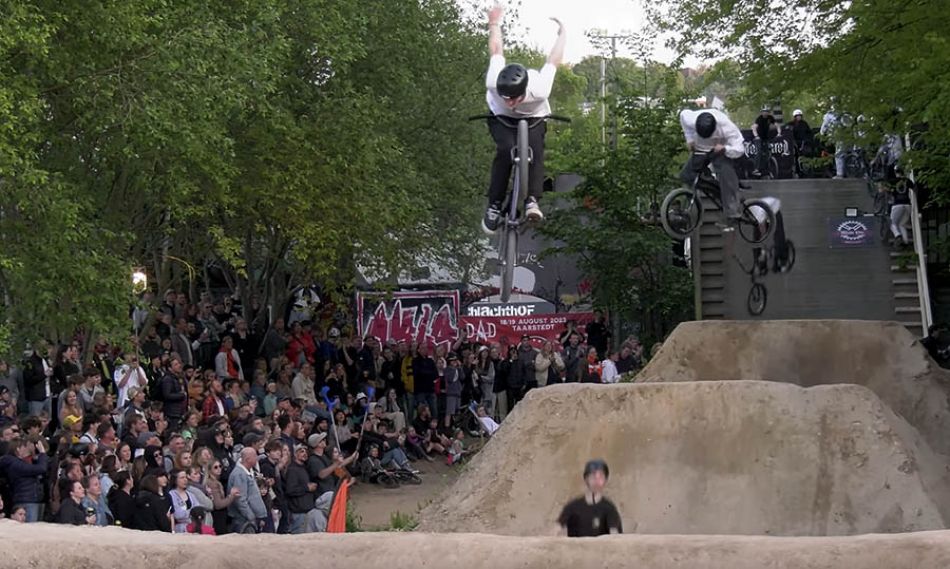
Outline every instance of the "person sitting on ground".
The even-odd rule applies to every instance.
[[[415,427],[410,426],[407,431],[405,441],[405,445],[407,454],[416,460],[420,459],[424,459],[430,462],[435,460],[430,456],[426,450],[427,443],[421,435],[416,431]]]
[[[427,446],[425,451],[429,454],[435,453],[446,454],[451,444],[451,440],[440,432],[438,426],[438,421],[434,418],[430,420],[425,432],[425,438]]]
[[[378,484],[380,475],[388,473],[382,465],[380,458],[380,450],[378,445],[372,443],[369,447],[367,456],[360,463],[360,469],[361,476],[364,482],[369,482],[374,484]]]
[[[469,452],[465,450],[464,443],[464,431],[461,429],[456,429],[448,451],[447,464],[452,465],[460,463],[462,460]]]

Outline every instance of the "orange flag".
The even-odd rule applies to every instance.
[[[334,499],[329,516],[327,528],[327,533],[345,533],[346,529],[346,515],[349,481],[345,480],[340,486]]]

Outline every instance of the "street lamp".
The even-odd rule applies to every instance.
[[[145,292],[148,286],[147,276],[143,268],[134,268],[131,276],[133,293],[137,295]]]

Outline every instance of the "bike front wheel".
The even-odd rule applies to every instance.
[[[670,192],[664,199],[660,207],[660,218],[664,229],[671,238],[681,241],[685,240],[701,223],[703,215],[703,207],[700,199],[694,191],[684,188],[679,188]]]
[[[747,308],[750,315],[757,316],[761,315],[765,310],[767,303],[767,290],[763,283],[754,283],[749,293],[747,301]]]
[[[742,216],[739,220],[739,233],[745,241],[751,244],[756,244],[764,242],[771,236],[774,231],[776,222],[774,213],[768,203],[760,199],[751,199],[744,202],[743,207]]]
[[[501,282],[500,292],[501,302],[509,302],[512,293],[514,272],[517,259],[517,248],[518,234],[516,229],[512,227],[505,227],[500,250],[502,262],[500,278]]]

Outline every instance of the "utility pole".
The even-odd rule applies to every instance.
[[[600,74],[601,115],[601,132],[602,144],[607,145],[607,104],[606,100],[607,94],[607,88],[606,69],[607,59],[605,54],[601,57]],[[628,34],[614,35],[588,32],[588,36],[591,40],[610,41],[610,57],[611,61],[615,60],[617,55],[617,41],[629,39],[634,36]]]

